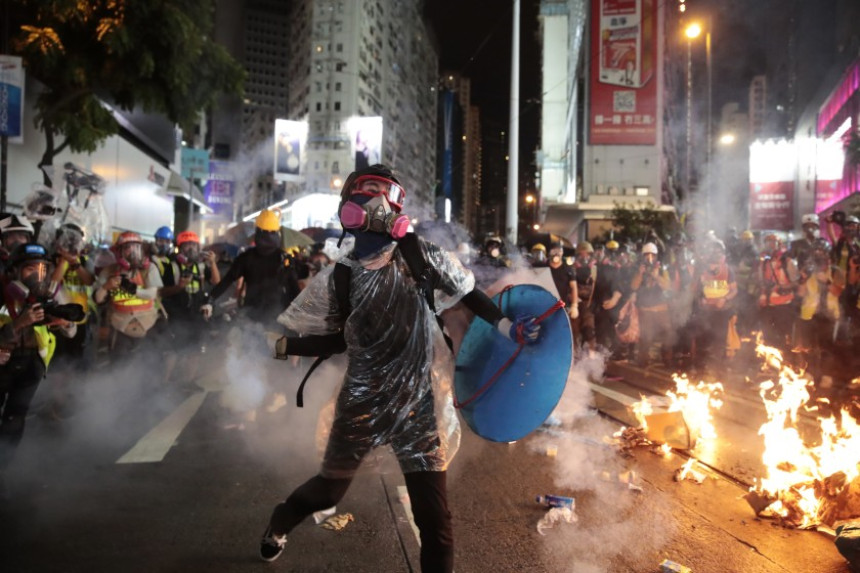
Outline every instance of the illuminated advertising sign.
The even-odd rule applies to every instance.
[[[816,152],[815,212],[820,213],[850,194],[850,189],[842,185],[842,180],[844,169],[845,152],[842,137],[850,127],[850,120],[846,120],[845,124],[832,136],[825,140],[816,139]]]
[[[750,183],[749,216],[751,230],[791,230],[794,225],[794,200],[796,173],[796,150],[793,142],[783,141],[754,142],[750,147]]]
[[[356,117],[349,120],[349,129],[355,161],[355,171],[376,164],[381,163],[381,152],[383,125],[381,117]]]
[[[24,73],[21,57],[0,55],[0,134],[9,137],[8,142],[23,143],[23,131]]]
[[[590,85],[590,143],[597,145],[654,145],[656,141],[657,119],[657,9],[654,0],[592,0],[592,9]]]
[[[204,189],[204,196],[207,203],[213,210],[216,215],[232,218],[233,210],[233,203],[235,183],[235,178],[229,162],[225,161],[210,160],[209,165],[209,177]]]
[[[307,138],[308,127],[306,122],[277,119],[275,123],[275,135],[274,139],[275,145],[273,178],[278,181],[302,181],[303,173],[302,168],[305,162],[304,151]]]

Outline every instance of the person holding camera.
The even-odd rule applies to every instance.
[[[639,315],[640,335],[637,354],[638,365],[643,368],[649,365],[651,347],[655,342],[659,344],[664,365],[668,368],[672,366],[673,332],[669,309],[669,294],[671,283],[667,269],[660,263],[657,245],[651,242],[643,244],[638,270],[631,283],[631,289],[636,297],[636,304]]]
[[[75,322],[84,312],[78,305],[69,305],[51,280],[52,263],[45,249],[37,243],[25,243],[16,247],[8,259],[9,281],[2,293],[6,314],[0,314],[0,375],[0,496],[5,495],[5,473],[22,438],[26,419],[32,400],[53,356],[56,342],[54,332],[58,332],[65,337],[73,337],[77,329]]]
[[[119,235],[112,249],[116,262],[105,267],[99,275],[93,297],[95,302],[100,305],[107,305],[107,319],[111,329],[109,345],[114,356],[122,356],[126,353],[138,349],[147,333],[158,321],[160,311],[159,294],[163,284],[158,270],[145,255],[143,242],[139,234],[127,230]]]

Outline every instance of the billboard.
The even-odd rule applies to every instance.
[[[209,152],[204,149],[198,149],[186,147],[182,147],[181,152],[181,174],[184,179],[205,179],[209,174]]]
[[[304,153],[308,130],[308,126],[306,122],[277,119],[275,123],[274,177],[275,181],[300,181],[303,177],[303,168],[305,161]]]
[[[204,189],[204,196],[207,203],[216,215],[231,219],[233,214],[233,204],[235,185],[235,179],[230,162],[211,160],[209,163],[209,177]]]
[[[778,141],[771,140],[764,142],[754,142],[750,147],[750,181],[749,218],[751,230],[791,230],[794,225],[794,201],[797,162],[797,151],[793,142],[784,140]]]
[[[21,57],[0,55],[0,135],[8,136],[8,141],[14,143],[23,143],[23,112],[25,80]]]
[[[381,162],[381,152],[383,125],[381,117],[354,117],[349,120],[348,128],[350,134],[355,161],[355,171]]]
[[[657,123],[657,91],[658,87],[657,62],[657,8],[654,0],[592,0],[591,34],[589,139],[592,145],[656,145]]]

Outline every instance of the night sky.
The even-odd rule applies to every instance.
[[[509,121],[512,13],[513,0],[482,2],[465,0],[428,0],[424,11],[436,33],[440,54],[440,70],[457,72],[471,79],[472,103],[479,106],[484,130],[507,131]],[[531,172],[533,153],[538,141],[540,114],[540,50],[537,19],[539,0],[521,0],[521,43],[520,96],[521,109],[520,126],[520,172]]]

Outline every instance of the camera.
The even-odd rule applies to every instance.
[[[57,303],[54,299],[45,297],[37,297],[29,300],[30,304],[40,304],[45,313],[46,319],[40,324],[50,323],[50,317],[56,318],[72,322],[78,322],[87,317],[82,305],[74,303],[62,304]]]

